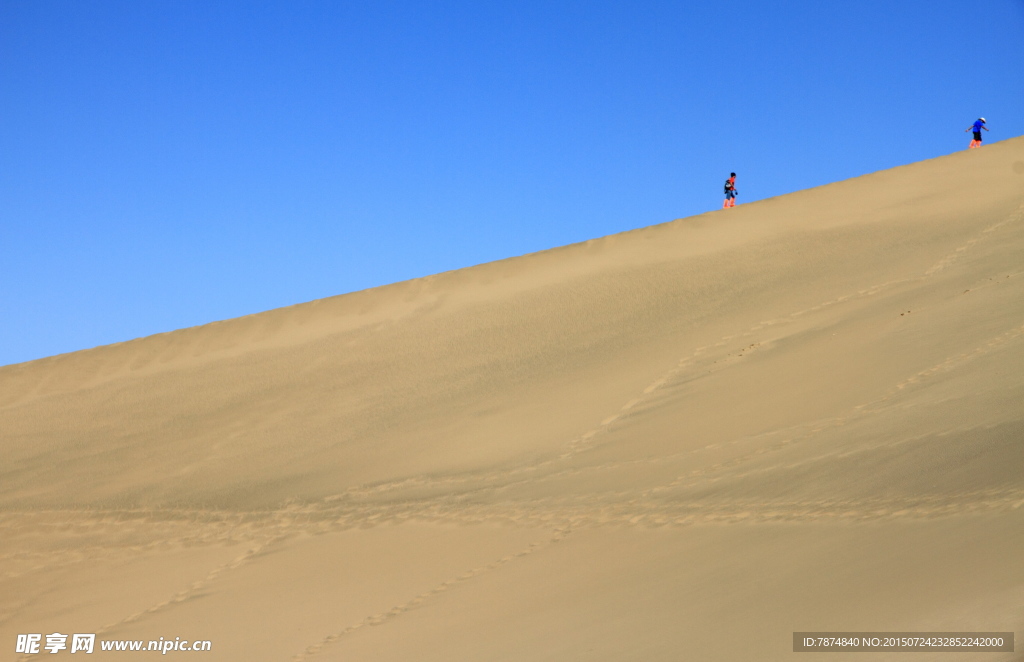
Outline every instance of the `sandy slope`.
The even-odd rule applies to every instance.
[[[98,632],[101,639],[211,639],[210,660],[790,660],[793,630],[1016,630],[1018,654],[943,654],[935,659],[1016,660],[1024,644],[1024,141],[1016,139],[799,193],[536,254],[242,318],[0,369],[0,659],[13,659],[16,633]],[[799,654],[796,659],[841,662],[847,655]],[[135,659],[128,653],[96,653],[91,659]]]

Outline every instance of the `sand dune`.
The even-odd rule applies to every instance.
[[[1024,139],[1016,139],[839,183],[545,252],[143,339],[0,368],[0,645],[11,660],[17,633],[97,633],[99,638],[211,640],[210,660],[790,660],[794,630],[1016,631],[1019,653],[917,655],[915,659],[1024,660],[1024,300]],[[839,661],[853,655],[800,653],[798,659]],[[133,654],[96,651],[94,659],[131,659]]]

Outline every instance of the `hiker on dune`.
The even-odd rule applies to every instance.
[[[965,132],[973,132],[973,139],[969,146],[969,149],[980,147],[982,144],[981,130],[989,131],[985,125],[986,121],[983,117],[975,121],[972,126],[965,130]]]
[[[736,173],[732,172],[729,179],[726,180],[724,188],[725,194],[725,200],[723,206],[723,208],[735,207],[735,198],[738,192],[738,191],[735,187]]]

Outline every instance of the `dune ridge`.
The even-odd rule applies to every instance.
[[[0,474],[0,642],[25,632],[91,632],[114,639],[191,638],[213,641],[212,660],[784,659],[796,630],[1005,630],[1024,635],[1024,406],[1024,269],[1024,137],[801,192],[499,262],[0,369],[0,442],[6,461]],[[954,659],[1016,660],[1020,655],[986,653]]]

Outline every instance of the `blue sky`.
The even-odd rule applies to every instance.
[[[970,138],[963,130],[980,114],[989,119],[988,141],[1024,135],[1024,0],[885,2],[542,2],[146,1],[0,0],[0,366],[260,311],[571,243],[716,209],[721,205],[721,183],[736,170],[741,204],[964,149]]]

